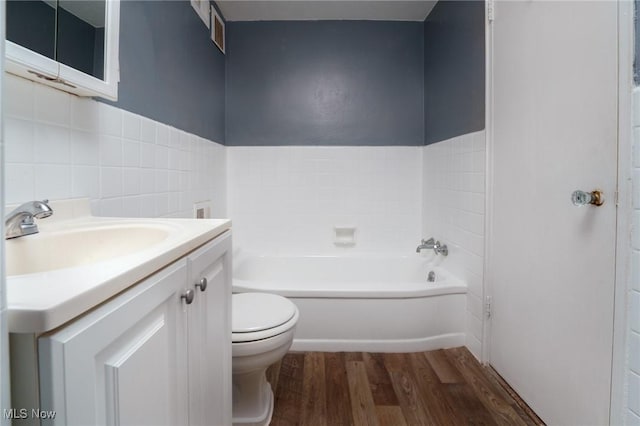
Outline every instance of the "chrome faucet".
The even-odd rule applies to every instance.
[[[416,248],[416,252],[419,253],[424,249],[433,249],[436,254],[441,254],[444,256],[448,256],[448,249],[446,244],[441,244],[440,241],[435,241],[434,238],[429,238],[428,240],[422,239],[421,244]]]
[[[416,249],[416,253],[420,253],[422,249],[435,249],[435,245],[436,243],[434,239],[435,238],[430,238],[427,240],[423,239],[422,238],[421,243]]]
[[[436,254],[442,254],[440,255],[447,256],[448,254],[448,248],[446,244],[442,244],[438,241],[437,240],[433,249]]]
[[[42,219],[52,215],[53,211],[48,204],[49,200],[31,201],[23,204],[15,209],[5,217],[5,239],[10,239],[32,234],[39,233],[38,228],[34,221],[34,218]]]

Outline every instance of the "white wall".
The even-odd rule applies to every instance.
[[[193,202],[204,200],[212,200],[212,217],[226,217],[226,162],[224,146],[188,133],[88,98],[81,98],[6,73],[5,90],[5,128],[6,140],[5,177],[6,203],[11,204],[37,199],[64,199],[80,197],[90,197],[93,214],[104,216],[153,217],[193,217]]]
[[[485,131],[480,131],[456,137],[424,147],[422,207],[422,227],[424,237],[433,237],[447,244],[450,253],[441,265],[468,283],[466,325],[467,323],[467,340],[466,345],[477,358],[481,358],[482,327],[483,321],[483,279],[484,245],[485,177]]]
[[[234,247],[253,252],[281,252],[334,253],[364,251],[413,253],[421,237],[421,147],[301,147],[282,146],[278,147],[227,147],[229,195],[229,213],[234,223]],[[335,225],[355,226],[357,243],[353,248],[337,248],[333,243]]]
[[[629,327],[627,339],[628,345],[626,381],[627,381],[627,401],[626,424],[631,425],[640,425],[640,88],[636,88],[633,95],[634,99],[633,166],[633,209],[634,207],[632,242],[632,272],[631,287],[629,291],[628,321]]]

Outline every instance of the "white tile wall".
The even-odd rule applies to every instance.
[[[413,253],[421,235],[421,147],[228,147],[229,213],[234,222],[234,247],[256,251],[282,252],[301,251],[317,253],[367,251]],[[356,247],[344,248],[334,246],[334,226],[356,226]]]
[[[482,327],[482,292],[484,236],[484,132],[473,133],[425,147],[225,147],[218,144],[105,104],[71,95],[7,74],[6,95],[6,172],[5,185],[7,203],[17,203],[38,198],[58,199],[76,197],[90,197],[94,214],[107,216],[190,217],[194,201],[212,199],[213,217],[230,216],[234,222],[234,246],[256,251],[332,253],[348,251],[413,252],[421,237],[435,236],[449,245],[450,253],[445,266],[469,284],[467,317],[468,347],[479,358]],[[352,249],[334,246],[334,226],[355,226],[357,243]]]
[[[467,282],[469,287],[467,298],[467,346],[477,358],[481,357],[483,301],[484,223],[485,199],[485,132],[481,131],[464,135],[424,147],[422,208],[423,212],[422,228],[424,238],[433,237],[447,244],[449,249],[449,256],[443,260],[442,266]]]
[[[449,244],[450,254],[443,265],[469,284],[467,316],[467,345],[477,357],[481,356],[483,297],[485,133],[481,131],[423,147],[227,147],[229,198],[229,213],[234,222],[234,246],[260,252],[282,252],[301,251],[319,253],[366,251],[413,252],[420,238],[433,236]],[[340,248],[333,245],[333,229],[335,225],[357,226],[357,245],[353,248]]]
[[[640,88],[636,88],[633,95],[634,101],[633,164],[633,194],[634,206],[632,244],[632,268],[631,287],[629,291],[629,307],[628,318],[629,328],[628,332],[627,375],[627,405],[628,411],[626,417],[627,425],[640,425],[640,201],[640,153]]]
[[[85,197],[91,198],[93,214],[107,216],[156,217],[160,216],[193,217],[193,203],[197,201],[212,200],[212,217],[226,217],[226,152],[224,146],[137,115],[87,98],[81,98],[11,75],[6,75],[5,95],[6,115],[6,160],[5,179],[6,203],[11,204],[40,198],[58,199]]]

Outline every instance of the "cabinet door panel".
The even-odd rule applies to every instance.
[[[231,425],[231,258],[231,235],[226,234],[189,255],[190,271],[190,280],[196,293],[194,302],[188,314],[189,329],[190,425]],[[194,285],[204,278],[208,280],[205,292]]]
[[[40,339],[41,401],[43,409],[58,412],[52,424],[96,424],[176,425],[188,423],[187,401],[186,340],[186,308],[180,298],[187,278],[186,261],[180,261],[144,281],[133,288],[54,334]]]
[[[139,425],[166,425],[171,416],[170,408],[172,401],[171,389],[176,385],[169,374],[157,374],[172,365],[173,361],[167,358],[173,354],[167,350],[172,344],[172,331],[166,320],[165,312],[161,307],[148,316],[152,324],[135,326],[133,335],[129,337],[120,345],[114,345],[115,352],[105,360],[106,415],[108,424]]]

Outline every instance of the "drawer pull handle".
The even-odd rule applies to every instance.
[[[192,289],[188,289],[182,296],[181,294],[181,299],[184,299],[187,305],[191,304],[192,303],[194,299],[195,293]]]
[[[195,285],[197,288],[198,286],[203,293],[206,289],[208,284],[208,282],[206,277],[203,277],[199,282],[195,284]]]

